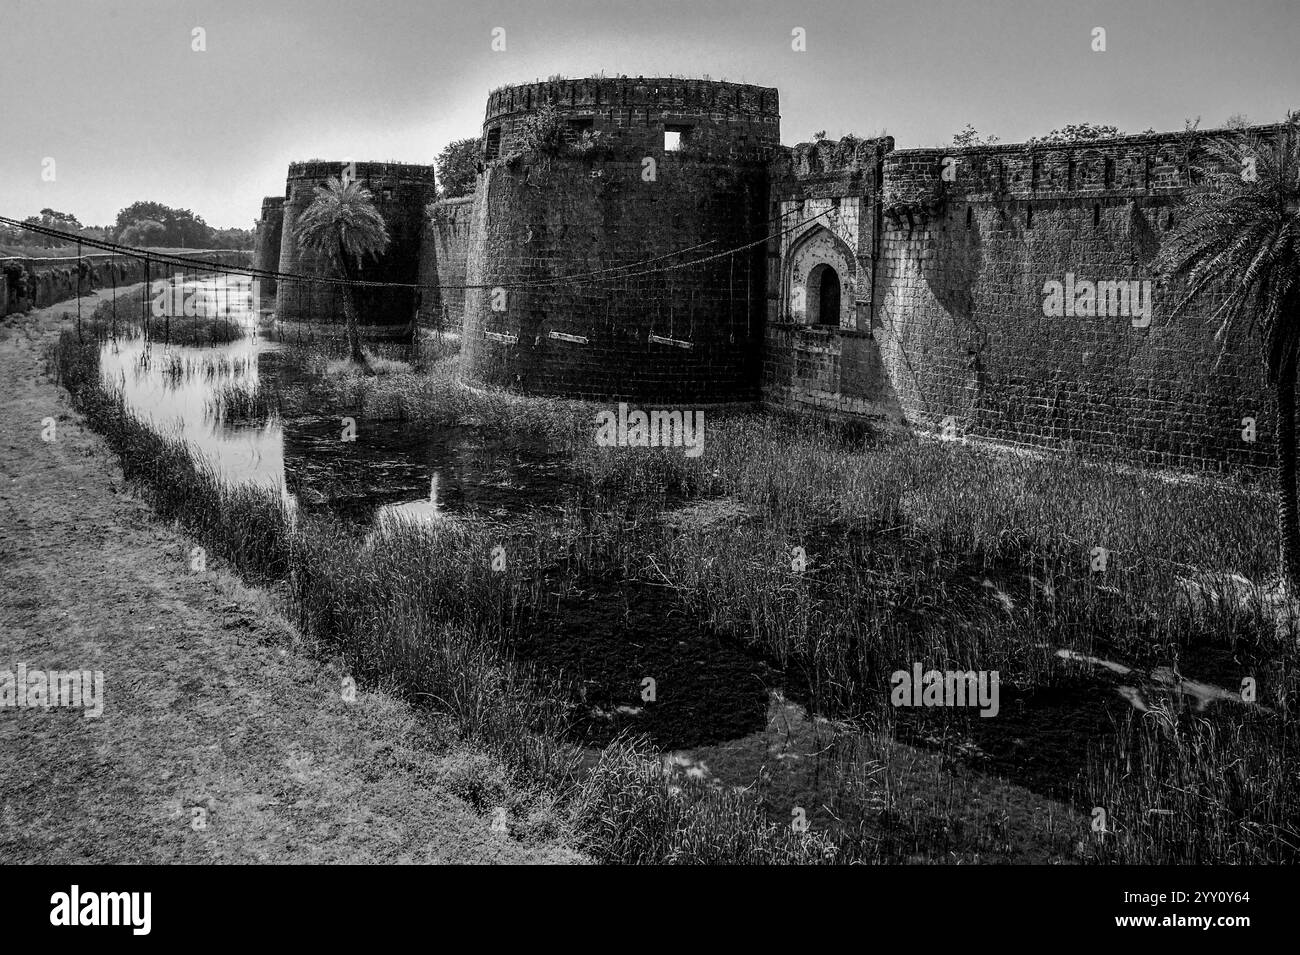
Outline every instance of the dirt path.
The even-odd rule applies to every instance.
[[[469,771],[465,752],[445,746],[436,727],[387,695],[358,690],[354,704],[342,700],[340,673],[292,652],[292,636],[267,597],[219,571],[191,573],[187,556],[193,542],[161,523],[124,487],[116,462],[69,408],[68,396],[44,375],[40,344],[55,336],[59,314],[76,309],[75,302],[5,319],[0,332],[0,669],[103,670],[105,707],[100,719],[85,719],[81,710],[0,708],[0,862],[113,863],[232,862],[578,862],[571,852],[547,841],[527,844],[492,830],[492,822],[447,790]],[[42,418],[57,418],[56,441],[41,440]]]

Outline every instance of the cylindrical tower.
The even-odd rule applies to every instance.
[[[435,178],[433,166],[371,162],[350,163],[351,172],[370,192],[389,229],[390,243],[386,252],[377,258],[366,257],[356,277],[365,280],[415,284],[419,281],[420,246],[426,206],[435,196]],[[315,189],[333,178],[340,178],[349,165],[343,162],[311,161],[290,164],[287,180],[280,253],[281,272],[337,277],[319,255],[301,250],[293,234],[298,219],[313,201]],[[277,318],[289,321],[341,321],[340,286],[325,283],[281,281],[277,301]],[[414,320],[417,298],[414,289],[361,287],[354,291],[361,325],[404,325]]]
[[[274,196],[263,199],[255,240],[254,264],[255,268],[268,271],[279,271],[282,236],[284,197]],[[264,278],[261,282],[262,291],[272,295],[276,290],[275,278]]]
[[[595,78],[506,87],[490,95],[483,132],[484,166],[474,193],[467,277],[463,352],[469,377],[534,393],[666,403],[752,400],[758,393],[764,305],[764,246],[768,218],[767,161],[779,145],[778,94],[774,88],[681,79]]]

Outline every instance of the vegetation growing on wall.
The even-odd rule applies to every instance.
[[[997,144],[1000,140],[997,136],[981,134],[972,124],[968,123],[953,136],[952,145],[959,148],[972,147]]]
[[[544,158],[567,156],[580,157],[593,155],[601,144],[601,133],[591,130],[576,131],[551,104],[544,104],[523,120],[517,138],[518,150],[503,158],[508,165],[516,162],[524,155],[531,154]]]
[[[1069,124],[1061,128],[1053,130],[1041,137],[1031,137],[1026,141],[1026,145],[1051,145],[1092,141],[1114,138],[1125,134],[1114,125],[1083,122],[1075,124]]]

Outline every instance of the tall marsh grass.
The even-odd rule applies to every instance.
[[[208,414],[220,421],[231,423],[264,423],[281,410],[280,393],[276,388],[246,380],[238,382],[227,382],[214,388],[205,402]]]

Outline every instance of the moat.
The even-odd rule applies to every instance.
[[[791,802],[816,808],[818,825],[862,825],[892,799],[893,773],[926,791],[949,777],[948,759],[957,758],[972,794],[988,791],[1068,817],[1076,779],[1090,760],[1088,748],[1122,712],[1159,700],[1182,701],[1184,689],[1099,659],[1069,669],[1064,686],[1005,688],[999,719],[982,724],[919,711],[894,714],[891,742],[860,722],[829,717],[855,708],[852,697],[827,705],[760,642],[708,622],[651,560],[659,576],[625,572],[624,580],[596,571],[559,581],[511,652],[569,688],[576,710],[569,730],[592,757],[626,733],[645,734],[682,777],[724,787],[759,787],[765,805],[775,813]],[[268,316],[237,308],[223,318],[241,330],[232,342],[200,347],[146,340],[136,328],[98,346],[104,385],[121,390],[126,408],[162,434],[181,438],[226,481],[275,489],[289,511],[331,514],[364,534],[381,525],[450,522],[524,534],[569,509],[589,507],[582,467],[543,435],[461,416],[455,425],[347,414],[346,402],[324,413],[307,396],[320,384],[320,366],[304,362],[303,345],[280,337]],[[985,560],[954,564],[939,577],[926,570],[923,586],[888,612],[923,624],[925,609],[940,594],[964,620],[982,621],[995,607],[1033,604],[1013,563],[999,569]],[[820,550],[846,549],[847,567],[893,567],[917,561],[916,544],[883,528],[864,537],[833,522],[809,531],[804,543]],[[714,512],[736,533],[757,519],[753,511],[687,490],[662,495],[642,519],[668,523]],[[1212,683],[1233,681],[1232,662],[1202,653],[1195,658],[1207,702],[1231,697]],[[854,572],[841,581],[823,580],[829,602],[842,586],[860,586]],[[671,692],[637,698],[646,673]],[[1009,848],[1015,858],[1033,859],[1037,850],[1023,844]],[[1085,659],[1073,650],[1060,650],[1059,660]],[[225,408],[221,396],[234,393],[241,401]],[[854,432],[859,447],[874,438]]]

